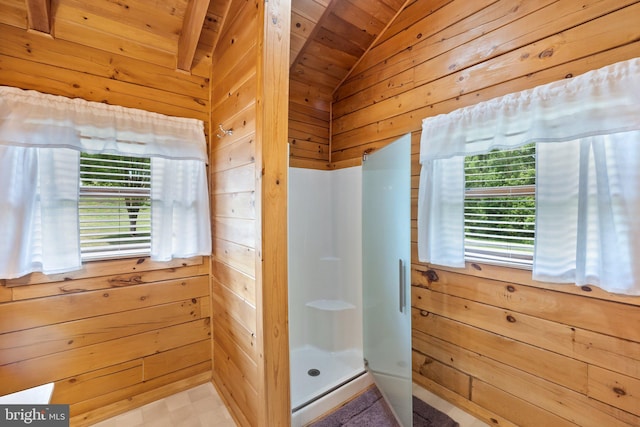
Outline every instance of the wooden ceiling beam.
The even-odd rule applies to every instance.
[[[190,0],[186,10],[185,16],[178,44],[177,61],[177,69],[190,72],[200,35],[209,6],[210,0]]]
[[[25,0],[28,18],[28,30],[34,31],[50,35],[51,33],[51,0]]]

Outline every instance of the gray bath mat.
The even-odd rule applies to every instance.
[[[320,420],[311,424],[310,427],[398,427],[399,426],[386,402],[376,387],[372,388]],[[418,427],[459,427],[458,423],[445,414],[413,396],[413,426]]]
[[[454,420],[447,415],[436,409],[414,396],[413,397],[413,427],[459,427],[459,423]]]

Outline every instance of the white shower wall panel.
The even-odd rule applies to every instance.
[[[324,171],[294,168],[289,169],[289,276],[290,344],[292,350],[313,347],[330,352],[340,352],[351,349],[362,352],[362,315],[361,202],[362,172],[360,167],[330,171]]]

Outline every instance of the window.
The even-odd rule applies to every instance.
[[[206,164],[208,156],[203,122],[197,119],[176,117],[129,108],[0,86],[0,207],[0,278],[16,278],[36,271],[46,274],[58,274],[82,268],[82,260],[145,255],[158,262],[211,254],[211,234]]]
[[[465,156],[465,191],[464,212],[465,234],[465,259],[473,261],[485,262],[530,268],[532,264],[535,227],[535,144],[529,144],[521,148],[513,150],[495,150],[483,155]]]
[[[503,96],[423,119],[420,145],[421,174],[418,195],[418,261],[461,269],[470,257],[488,257],[531,264],[532,280],[556,283],[573,283],[577,285],[596,285],[609,292],[640,296],[640,245],[637,238],[640,233],[640,127],[637,110],[640,87],[640,57],[592,70],[581,75]],[[529,221],[527,206],[532,206],[531,191],[525,188],[533,182],[512,183],[509,172],[499,179],[506,187],[494,188],[491,168],[487,178],[480,172],[476,183],[465,190],[465,180],[473,177],[474,169],[465,172],[465,158],[482,154],[500,157],[493,149],[515,150],[535,141],[535,245],[531,261],[529,242],[533,242],[533,230],[522,224]],[[467,243],[475,246],[467,250]],[[480,158],[472,157],[467,163]]]
[[[151,180],[150,159],[100,154],[96,155],[80,153],[80,183],[79,206],[80,244],[82,260],[90,260],[129,256],[149,255],[151,243],[151,202],[150,198]]]

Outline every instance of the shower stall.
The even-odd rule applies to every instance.
[[[294,412],[364,372],[362,332],[362,219],[361,211],[362,177],[361,166],[333,171],[327,171],[293,168],[289,169],[289,319],[292,408]]]
[[[411,135],[407,134],[393,143],[367,155],[361,166],[330,171],[289,168],[289,319],[292,419],[293,426],[302,425],[345,401],[374,381],[402,425],[408,426],[412,423],[411,372],[410,249],[411,165]]]

